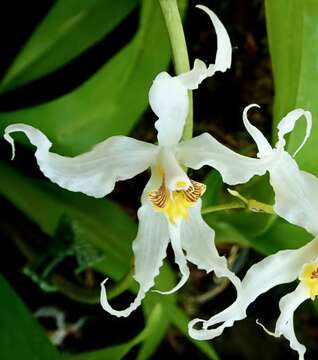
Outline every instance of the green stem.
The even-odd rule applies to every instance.
[[[259,212],[269,214],[274,214],[274,212],[272,206],[261,202],[259,202],[253,199],[249,199],[251,200],[244,201],[242,199],[242,203],[235,203],[223,204],[214,206],[210,206],[201,210],[201,214],[206,214],[220,211],[238,209],[244,209],[249,210],[253,212]]]
[[[182,22],[177,4],[177,0],[158,0],[162,11],[163,16],[169,36],[172,52],[173,61],[175,69],[177,75],[189,71],[190,67],[188,53],[184,34]],[[189,101],[189,110],[184,129],[183,134],[183,140],[192,138],[193,130],[193,106],[192,91],[188,91]]]
[[[100,293],[100,289],[94,289],[84,288],[74,284],[62,276],[58,274],[53,274],[51,277],[51,281],[58,291],[59,291],[69,298],[78,302],[89,304],[97,304],[99,301]]]
[[[228,203],[230,204],[225,204],[213,206],[210,206],[206,208],[202,209],[201,213],[204,214],[226,210],[228,210],[246,208],[245,204],[243,203]]]

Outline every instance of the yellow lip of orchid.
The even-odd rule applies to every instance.
[[[299,276],[299,280],[306,285],[309,291],[311,299],[314,300],[315,297],[318,296],[318,263],[316,262],[309,262],[311,263],[306,263],[303,268],[301,275]]]
[[[175,224],[179,219],[183,219],[187,221],[188,217],[188,209],[195,205],[196,201],[202,196],[206,189],[205,185],[195,181],[190,180],[191,184],[186,190],[182,190],[170,191],[166,188],[164,177],[162,183],[159,189],[153,191],[148,194],[148,198],[149,198],[152,204],[155,211],[159,212],[164,213],[172,224]],[[184,181],[180,186],[179,181],[176,185],[176,187],[181,188],[187,184]]]

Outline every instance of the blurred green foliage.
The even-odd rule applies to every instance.
[[[137,6],[139,0],[118,0],[115,2],[111,0],[92,0],[88,2],[85,0],[58,0],[30,38],[11,65],[1,83],[0,88],[2,92],[15,88],[30,82],[46,75],[61,67],[79,55],[88,48],[93,45],[111,31]]]
[[[170,56],[169,43],[163,21],[157,1],[144,1],[141,9],[140,26],[134,38],[89,79],[77,89],[62,97],[44,104],[12,112],[0,114],[1,123],[0,130],[4,129],[10,123],[23,122],[37,127],[47,135],[54,145],[55,150],[67,155],[74,155],[88,150],[88,148],[109,136],[128,133],[136,123],[148,105],[148,92],[155,75],[167,67]],[[43,41],[42,36],[47,36],[49,40],[55,32],[53,27],[49,33],[46,27],[41,26],[37,33],[44,31],[43,35],[30,38],[29,47],[39,47]],[[58,61],[55,57],[64,50],[65,42],[56,43],[51,62]],[[86,26],[85,31],[90,32],[89,22],[77,24],[77,27]],[[107,21],[102,16],[90,21]],[[84,11],[88,2],[81,2]],[[53,9],[48,16],[55,16]],[[27,67],[20,71],[28,73]],[[22,136],[20,140],[29,145]],[[122,7],[125,15],[127,13],[126,8]],[[63,1],[68,7],[68,1]],[[96,3],[102,4],[104,2],[100,1]],[[58,2],[56,6],[62,6]],[[104,30],[100,29],[103,35]],[[40,45],[36,44],[40,41]]]
[[[40,359],[53,360],[59,360],[60,358],[57,350],[50,342],[47,336],[43,331],[38,323],[19,297],[17,295],[10,287],[4,278],[0,274],[0,293],[2,309],[0,313],[0,355],[2,359],[19,360],[23,359],[28,360]]]
[[[170,58],[168,38],[157,2],[144,0],[141,4],[136,0],[92,0],[88,3],[84,0],[59,0],[53,6],[18,55],[1,82],[0,91],[4,92],[19,87],[49,74],[73,60],[108,34],[140,4],[141,8],[139,27],[133,39],[78,88],[62,97],[49,102],[17,111],[0,114],[1,131],[10,123],[23,122],[40,128],[54,144],[54,150],[70,155],[77,154],[112,135],[129,133],[148,106],[148,91],[154,76],[168,66]],[[130,216],[109,200],[96,200],[77,193],[67,192],[44,180],[35,180],[22,174],[7,164],[0,162],[0,193],[10,201],[40,228],[48,236],[53,237],[57,230],[61,231],[61,223],[66,217],[65,234],[70,229],[71,244],[82,244],[83,248],[81,268],[89,264],[96,271],[119,282],[131,270],[132,258],[131,243],[137,231],[137,226]],[[122,359],[130,350],[139,345],[137,360],[148,359],[155,351],[172,325],[187,337],[188,316],[177,304],[176,295],[164,296],[149,292],[143,304],[145,327],[136,337],[120,345],[76,355],[58,354],[28,310],[2,277],[0,280],[0,293],[4,310],[0,316],[1,335],[0,342],[0,358],[14,360],[22,359],[91,360]],[[318,15],[318,3],[314,0],[266,0],[266,13],[276,92],[273,133],[275,139],[275,125],[287,112],[296,107],[303,107],[312,112],[315,118],[318,114],[315,98],[315,61],[317,50],[318,31],[316,19]],[[245,211],[233,211],[205,215],[205,219],[216,231],[218,244],[234,243],[242,247],[250,246],[265,255],[287,247],[296,248],[309,240],[310,236],[303,230],[278,219],[274,215],[256,214]],[[224,192],[220,176],[213,170],[206,179],[208,189],[203,200],[204,207],[232,201],[232,197]],[[273,196],[266,177],[256,179],[238,189],[247,197],[271,203]],[[314,131],[310,140],[296,158],[301,167],[318,175],[318,166],[314,154],[318,133]],[[166,263],[156,281],[156,286],[162,289],[170,289],[176,282],[174,273]],[[298,126],[289,139],[288,148],[291,152],[303,139],[304,126]],[[219,359],[210,344],[188,339],[210,359]],[[130,281],[126,287],[135,293],[136,287]],[[29,145],[23,137],[19,137],[20,142]],[[103,256],[91,257],[95,252]]]

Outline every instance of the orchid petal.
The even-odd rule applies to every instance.
[[[167,221],[163,215],[154,211],[151,205],[147,200],[138,211],[139,226],[137,236],[133,243],[133,249],[135,257],[135,273],[134,277],[140,286],[138,293],[134,301],[130,305],[129,307],[123,310],[116,310],[112,308],[108,302],[104,283],[102,283],[100,300],[103,308],[109,313],[118,317],[126,317],[140,305],[146,293],[154,284],[155,277],[159,274],[159,270],[166,255],[166,251],[169,241],[169,235]]]
[[[154,113],[158,116],[158,120],[155,122],[155,126],[158,132],[158,141],[160,146],[171,146],[178,143],[182,135],[185,122],[189,108],[189,102],[187,90],[176,77],[171,77],[167,72],[161,72],[155,79],[149,91],[149,99],[150,105]]]
[[[298,352],[299,356],[299,360],[304,360],[304,356],[306,349],[304,345],[300,344],[296,337],[294,328],[293,319],[294,313],[301,303],[302,303],[310,297],[308,289],[304,284],[300,283],[297,287],[295,291],[286,295],[282,297],[279,303],[279,307],[281,312],[276,324],[275,332],[271,332],[266,329],[262,324],[258,323],[268,334],[279,338],[282,334],[290,343],[290,347],[294,350]]]
[[[219,71],[224,72],[231,67],[232,53],[232,48],[230,40],[227,32],[225,28],[222,23],[215,14],[215,13],[205,6],[197,5],[196,7],[204,11],[210,18],[215,29],[217,37],[217,47],[215,63],[211,64],[207,67],[201,60],[196,59],[192,70],[186,73],[180,74],[178,77],[183,84],[187,89],[197,89],[199,85],[205,78],[213,76],[215,72]]]
[[[250,123],[247,116],[248,110],[253,107],[257,107],[259,108],[260,106],[256,104],[252,104],[247,106],[246,106],[243,112],[243,122],[245,126],[246,129],[254,140],[257,145],[258,149],[258,156],[260,157],[268,155],[272,153],[272,148],[271,146],[265,137],[260,130]]]
[[[202,202],[199,198],[193,208],[189,208],[189,219],[181,224],[181,232],[182,246],[187,254],[187,259],[199,268],[208,272],[214,271],[217,277],[227,277],[235,286],[238,290],[241,289],[241,283],[238,277],[228,269],[227,261],[225,257],[219,255],[214,242],[215,231],[207,225],[203,219],[201,213]]]
[[[268,167],[271,163],[271,159],[255,159],[240,155],[229,149],[220,143],[210,135],[207,132],[189,140],[184,141],[179,144],[177,150],[177,156],[179,161],[187,167],[194,169],[198,169],[205,165],[208,165],[218,170],[221,174],[224,182],[230,185],[234,185],[247,182],[255,175],[264,175]]]
[[[31,143],[37,147],[35,154],[38,164],[41,170],[51,181],[68,190],[77,192],[81,192],[97,198],[103,197],[113,190],[116,181],[123,180],[131,178],[147,169],[156,159],[158,151],[156,146],[124,136],[117,136],[111,137],[93,147],[89,152],[73,157],[66,157],[50,152],[51,143],[45,135],[39,130],[31,126],[23,124],[16,124],[8,126],[5,130],[5,139],[11,144],[14,157],[15,151],[14,142],[10,134],[14,132],[23,132],[27,136]]]
[[[189,277],[189,267],[188,269],[186,258],[183,252],[181,244],[180,231],[180,227],[181,223],[179,222],[175,224],[169,224],[169,232],[171,244],[174,252],[175,257],[175,261],[178,265],[181,273],[181,278],[178,283],[175,287],[168,291],[161,291],[155,290],[155,291],[165,295],[174,293],[178,290],[185,284]]]
[[[276,145],[277,148],[281,148],[283,149],[285,145],[285,141],[284,136],[289,133],[293,130],[296,123],[302,116],[304,116],[307,124],[305,136],[301,144],[295,152],[293,156],[295,156],[301,149],[304,146],[310,135],[312,127],[312,117],[310,112],[299,108],[292,111],[287,114],[279,123],[277,127],[278,131],[278,141]]]
[[[285,151],[280,152],[276,151],[279,157],[274,165],[269,169],[270,175],[270,182],[275,194],[275,203],[273,209],[277,214],[291,223],[303,227],[309,232],[315,235],[318,235],[318,210],[317,206],[318,198],[318,178],[308,173],[301,171],[300,170],[295,160]]]
[[[270,289],[280,284],[292,282],[297,278],[302,268],[304,263],[312,261],[317,253],[318,249],[318,239],[316,238],[301,248],[296,250],[286,250],[280,251],[273,255],[267,257],[250,268],[242,281],[242,289],[238,291],[238,296],[234,303],[221,312],[213,316],[209,320],[195,319],[189,323],[189,335],[195,339],[202,340],[211,339],[221,334],[226,327],[232,326],[234,322],[242,319],[246,317],[246,311],[249,305],[260,295],[266,292]],[[194,326],[201,323],[204,327],[199,330],[194,328]]]

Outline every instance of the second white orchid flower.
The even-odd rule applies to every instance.
[[[8,126],[5,131],[5,139],[11,143],[14,157],[14,143],[10,134],[19,131],[24,132],[32,144],[37,147],[35,154],[38,164],[45,176],[62,187],[71,191],[78,191],[97,198],[103,197],[112,191],[116,181],[132,178],[150,167],[151,177],[143,192],[141,201],[142,205],[138,211],[139,226],[137,236],[133,243],[133,250],[135,258],[135,279],[139,284],[139,291],[134,301],[124,310],[114,310],[108,302],[104,282],[101,291],[101,303],[104,309],[113,315],[126,317],[139,306],[147,291],[151,288],[162,264],[170,240],[182,277],[177,286],[166,293],[176,292],[185,282],[189,275],[186,258],[207,272],[214,271],[218,277],[228,277],[239,290],[241,281],[227,268],[227,262],[224,257],[220,257],[214,243],[214,232],[203,220],[201,214],[201,196],[205,190],[204,185],[190,179],[181,166],[197,169],[206,164],[217,168],[222,174],[228,184],[246,183],[255,173],[262,174],[266,171],[258,168],[258,159],[248,159],[249,171],[241,171],[241,165],[246,163],[245,158],[232,152],[212,138],[208,133],[187,141],[180,141],[188,112],[188,89],[196,89],[202,80],[218,71],[226,71],[231,65],[231,44],[226,30],[215,14],[206,7],[200,6],[209,16],[215,28],[217,36],[217,50],[215,63],[207,67],[202,61],[196,60],[192,71],[173,77],[164,71],[156,77],[149,92],[150,107],[158,117],[155,126],[158,132],[158,146],[123,136],[114,136],[95,146],[91,151],[75,157],[66,157],[50,152],[51,143],[41,131],[25,124],[16,124]]]
[[[284,250],[267,257],[249,269],[242,281],[242,287],[235,302],[220,313],[213,316],[208,320],[195,319],[189,323],[189,334],[196,339],[211,339],[221,334],[226,327],[232,326],[234,322],[245,318],[248,306],[259,296],[277,285],[292,282],[299,278],[300,282],[295,291],[283,297],[280,301],[279,305],[281,313],[277,321],[275,332],[270,332],[261,325],[269,334],[278,337],[282,335],[289,340],[291,348],[298,352],[300,360],[304,360],[305,347],[299,343],[295,335],[293,321],[294,312],[303,301],[310,298],[314,299],[318,294],[318,178],[306,172],[301,171],[293,157],[284,150],[285,143],[284,136],[293,130],[297,120],[304,116],[307,122],[306,136],[296,152],[297,153],[305,143],[309,136],[312,124],[311,114],[301,109],[292,110],[278,125],[278,141],[275,148],[272,148],[264,136],[257,128],[250,124],[247,118],[247,111],[252,105],[244,109],[243,120],[246,128],[257,144],[259,152],[260,168],[266,167],[270,175],[270,182],[273,188],[275,195],[274,211],[283,218],[292,223],[303,227],[315,236],[312,241],[299,249],[293,250]],[[249,167],[247,158],[246,166],[242,165],[242,170]],[[201,323],[202,329],[195,328]]]

